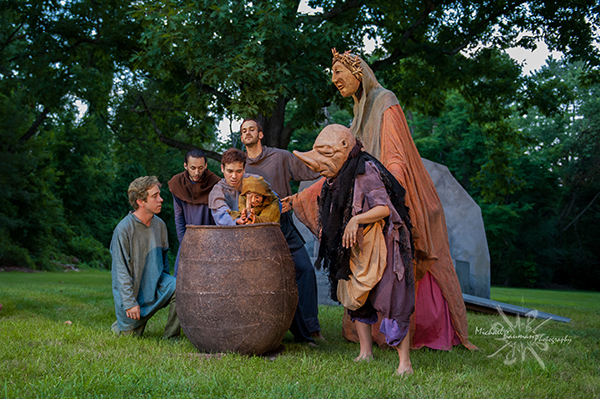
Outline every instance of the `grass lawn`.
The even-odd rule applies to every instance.
[[[0,273],[0,302],[5,306],[0,313],[0,398],[104,397],[136,398],[140,397],[309,398],[445,398],[600,398],[600,293],[492,288],[492,299],[523,306],[572,318],[569,324],[519,318],[520,325],[531,334],[542,334],[553,341],[527,339],[499,340],[502,336],[489,334],[509,326],[502,317],[468,312],[470,340],[481,349],[472,353],[461,346],[447,353],[425,349],[410,352],[415,374],[404,379],[393,376],[398,363],[396,351],[375,350],[375,362],[355,364],[352,360],[358,353],[358,344],[345,342],[341,336],[341,307],[320,306],[320,318],[326,342],[319,342],[318,348],[294,343],[289,332],[284,339],[285,352],[274,360],[228,354],[220,358],[203,358],[186,338],[174,342],[161,339],[168,310],[162,310],[150,321],[142,340],[131,337],[116,338],[110,330],[115,315],[109,272],[84,271],[64,273]],[[516,318],[509,317],[510,324],[518,323]]]

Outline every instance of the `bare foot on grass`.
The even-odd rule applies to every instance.
[[[320,331],[316,331],[318,332],[312,332],[311,334],[312,338],[316,339],[320,339],[324,341],[325,341],[325,339],[322,335]]]
[[[368,363],[374,359],[373,354],[361,354],[353,360],[356,362],[362,362],[364,361]]]
[[[414,371],[411,364],[409,362],[406,366],[406,364],[400,364],[398,368],[395,373],[397,375],[401,377],[405,377],[409,375],[414,374]]]

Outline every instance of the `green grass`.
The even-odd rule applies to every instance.
[[[188,340],[166,341],[161,338],[168,311],[162,310],[151,320],[142,340],[131,337],[116,338],[109,329],[115,317],[109,272],[86,271],[77,273],[0,273],[0,301],[5,307],[0,313],[0,397],[19,398],[89,397],[152,398],[184,397],[262,398],[422,398],[522,398],[595,398],[600,397],[600,293],[493,288],[491,298],[572,318],[571,323],[547,322],[536,331],[550,337],[568,337],[571,342],[549,344],[547,348],[534,347],[544,366],[528,351],[512,365],[505,364],[508,348],[493,356],[503,345],[497,336],[483,335],[496,322],[506,324],[501,317],[468,312],[470,340],[481,349],[472,353],[461,347],[446,353],[425,349],[410,352],[415,374],[403,380],[393,376],[398,361],[396,352],[375,349],[376,361],[356,364],[352,360],[358,353],[358,345],[345,342],[340,335],[342,307],[320,307],[320,319],[326,341],[315,348],[294,343],[289,332],[284,339],[285,352],[274,360],[228,354],[220,358],[203,358]],[[535,327],[543,322],[536,320],[529,325]]]

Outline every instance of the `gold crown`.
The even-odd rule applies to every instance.
[[[349,51],[344,52],[343,54],[339,54],[335,48],[331,49],[333,57],[332,62],[332,66],[338,61],[342,63],[345,67],[349,69],[352,74],[360,81],[362,82],[363,74],[363,70],[361,66],[361,62],[360,58],[356,55],[352,55]]]

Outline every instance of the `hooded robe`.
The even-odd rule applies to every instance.
[[[304,246],[305,242],[293,221],[291,211],[280,214],[280,227],[292,255],[296,271],[296,280],[299,291],[299,301],[298,308],[301,314],[296,314],[293,325],[295,338],[301,335],[307,340],[312,340],[310,333],[317,332],[321,330],[318,318],[318,296],[316,274],[307,252]],[[291,195],[290,181],[304,181],[318,179],[321,175],[310,170],[307,166],[288,151],[276,148],[271,148],[263,145],[261,154],[255,158],[247,158],[246,171],[262,176],[269,183],[271,188],[281,199]]]
[[[226,225],[235,226],[236,224],[235,220],[228,211],[239,211],[238,202],[242,187],[242,180],[235,188],[229,185],[223,177],[215,186],[214,186],[209,196],[208,205],[217,225]],[[248,173],[243,173],[243,179],[250,177],[258,178],[260,176]]]
[[[349,265],[351,273],[348,279],[335,277],[345,274],[336,272],[338,264],[327,265],[336,299],[348,310],[352,318],[371,324],[377,321],[377,312],[381,316],[379,330],[385,337],[385,342],[391,346],[398,345],[409,332],[410,316],[414,309],[414,283],[410,234],[406,224],[393,204],[381,177],[380,172],[372,161],[365,161],[364,173],[359,173],[354,180],[354,185],[351,196],[351,216],[364,213],[377,206],[387,206],[390,212],[389,216],[380,221],[362,226],[359,233],[364,235],[362,240],[350,249]],[[322,215],[316,196],[323,198],[326,190],[334,193],[340,189],[340,175],[333,179],[323,180],[323,185],[317,183],[297,194],[292,202],[293,210],[307,225],[314,233],[319,233],[318,215]],[[328,253],[337,251],[335,247],[329,247],[324,250]],[[313,216],[307,219],[307,215]]]

